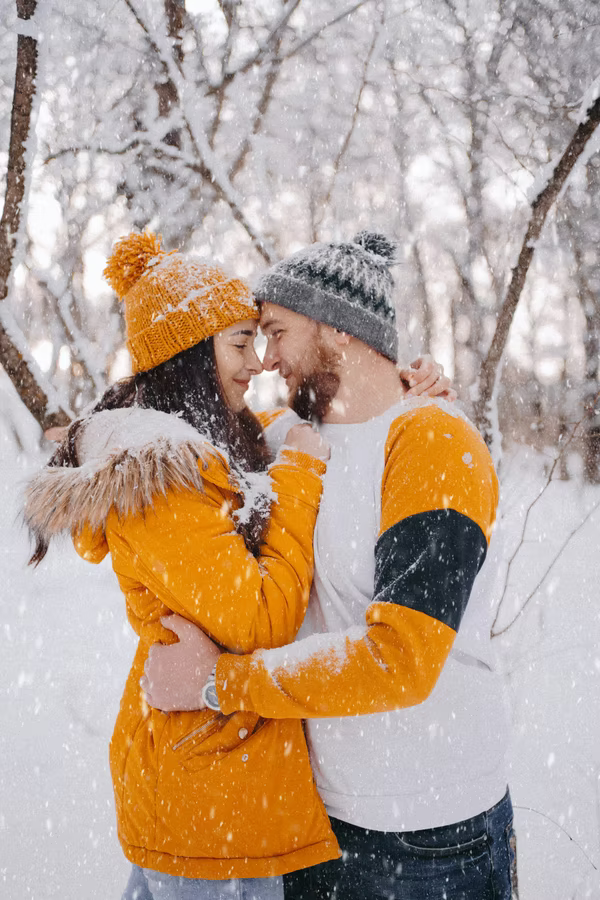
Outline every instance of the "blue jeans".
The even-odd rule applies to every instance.
[[[196,879],[168,875],[148,869],[143,869],[134,865],[128,884],[121,900],[283,900],[283,885],[281,877],[219,880]]]
[[[343,853],[343,858],[284,876],[285,900],[518,900],[516,892],[516,854],[511,800],[507,790],[505,797],[493,808],[470,819],[448,826],[413,832],[382,832],[363,829],[332,818],[332,825]]]

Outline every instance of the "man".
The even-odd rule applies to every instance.
[[[285,377],[292,406],[303,418],[315,419],[331,450],[315,535],[315,575],[307,619],[295,644],[246,656],[217,653],[206,637],[177,621],[178,645],[153,648],[144,682],[150,703],[166,709],[196,708],[204,704],[227,713],[246,708],[268,718],[305,718],[315,778],[342,849],[342,859],[286,876],[286,900],[401,898],[408,900],[509,900],[515,871],[512,813],[504,766],[507,731],[500,679],[494,674],[489,643],[490,611],[486,597],[470,590],[487,551],[497,505],[497,481],[486,447],[475,429],[454,409],[429,401],[407,400],[399,383],[391,272],[394,248],[383,236],[363,232],[350,243],[314,245],[274,266],[262,279],[255,294],[263,305],[261,325],[268,342],[264,365]],[[265,433],[274,446],[293,422],[293,411],[274,418]],[[177,683],[165,671],[171,664]]]

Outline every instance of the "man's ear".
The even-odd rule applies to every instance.
[[[351,336],[347,333],[338,329],[334,329],[334,340],[338,346],[348,346],[351,340]]]
[[[337,329],[332,326],[319,323],[319,335],[321,339],[328,348],[332,350],[338,351],[348,346],[352,337],[342,330]]]
[[[322,333],[326,338],[330,346],[339,348],[341,347],[345,347],[351,342],[351,336],[344,331],[341,330],[328,325],[321,325]]]

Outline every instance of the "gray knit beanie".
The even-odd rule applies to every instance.
[[[330,325],[359,339],[396,363],[398,354],[398,341],[395,312],[392,296],[394,284],[389,267],[395,264],[397,246],[384,235],[363,231],[356,235],[351,242],[313,244],[271,267],[260,279],[253,293],[259,302],[268,302],[285,307],[323,324]]]

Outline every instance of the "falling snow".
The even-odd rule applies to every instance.
[[[285,11],[280,0],[241,3],[189,0],[180,60],[164,34],[164,3],[75,0],[39,4],[34,18],[24,23],[6,0],[8,28],[0,32],[0,175],[6,176],[17,35],[40,40],[34,128],[26,141],[27,187],[8,293],[0,311],[2,324],[46,391],[50,408],[79,413],[113,381],[129,373],[120,309],[100,274],[114,241],[132,228],[161,231],[167,248],[179,247],[250,282],[267,264],[312,242],[346,238],[364,228],[379,229],[399,240],[396,299],[402,360],[425,348],[446,365],[466,406],[444,406],[461,419],[480,394],[477,378],[531,212],[530,203],[549,182],[568,143],[600,92],[600,48],[597,4],[580,0],[540,3],[461,2],[363,3],[344,17],[336,0],[303,0],[280,31],[272,28]],[[599,410],[583,419],[598,389],[600,198],[599,128],[560,193],[538,240],[489,410],[501,485],[499,520],[481,588],[497,616],[493,643],[511,701],[510,781],[516,812],[521,900],[600,900],[600,585],[598,463],[586,456],[585,435],[600,427]],[[36,571],[26,567],[29,545],[20,523],[22,486],[47,459],[48,449],[0,368],[0,547],[4,564],[1,631],[0,897],[7,900],[103,900],[120,895],[130,869],[118,846],[107,746],[136,643],[108,560],[95,568],[78,559],[68,541],[56,545]],[[239,525],[274,501],[268,473],[239,478],[245,501],[236,514]],[[121,437],[134,454],[147,444],[148,420],[132,414]],[[286,396],[280,383],[265,375],[250,395],[265,406]],[[190,426],[172,416],[163,443],[190,440]],[[179,310],[208,299],[189,284]],[[566,446],[548,488],[543,488],[558,451]],[[240,14],[241,27],[228,31],[227,15]],[[417,409],[435,401],[412,399],[404,407]],[[331,652],[338,666],[345,650],[341,642]],[[436,723],[429,723],[431,739],[444,739]],[[151,264],[169,267],[174,259],[157,257]]]

